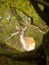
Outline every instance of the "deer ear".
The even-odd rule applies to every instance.
[[[22,31],[24,31],[28,28],[26,27],[22,29],[24,30]]]
[[[16,25],[16,30],[20,30],[21,29],[17,26]]]

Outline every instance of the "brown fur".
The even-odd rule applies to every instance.
[[[27,44],[26,43],[26,47],[28,47],[33,44],[35,44],[35,40],[31,37],[25,37],[25,40]]]

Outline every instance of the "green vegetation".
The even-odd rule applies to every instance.
[[[0,0],[0,41],[1,39],[0,44],[0,53],[8,53],[6,54],[10,53],[8,54],[14,54],[18,52],[19,54],[21,47],[21,45],[19,39],[19,35],[17,35],[11,38],[10,40],[6,41],[11,34],[15,32],[16,32],[16,28],[14,27],[19,26],[21,26],[19,24],[19,20],[17,19],[17,15],[18,14],[20,17],[24,17],[24,20],[23,23],[26,23],[24,21],[27,21],[26,20],[31,23],[32,22],[34,23],[30,24],[31,26],[32,27],[28,26],[28,28],[25,33],[25,35],[30,37],[34,37],[36,43],[36,47],[40,45],[42,41],[43,37],[44,34],[46,33],[47,29],[48,26],[46,24],[38,15],[35,10],[30,3],[29,0]],[[16,62],[10,59],[11,58],[0,57],[0,64],[2,65],[6,64],[4,65],[23,65],[23,64],[24,63],[24,65],[27,65],[27,64],[30,65],[31,65],[31,64],[27,62],[23,62],[23,63],[21,62],[16,61],[18,62]],[[14,13],[12,13],[10,6],[14,7],[16,9],[14,10],[18,12],[17,13],[16,15],[15,11]],[[28,15],[30,17],[31,17],[30,20],[32,17],[33,21],[28,21]],[[40,32],[40,30],[44,32],[45,32],[45,33]],[[26,15],[22,12],[25,12],[27,15]],[[33,26],[34,24],[35,26],[36,27]],[[19,51],[17,49],[18,47]],[[39,28],[36,28],[37,27]]]

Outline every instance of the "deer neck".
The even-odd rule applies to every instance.
[[[22,46],[25,50],[26,43],[24,38],[24,34],[23,31],[20,35],[20,41],[22,45]]]

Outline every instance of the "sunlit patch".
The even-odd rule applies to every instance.
[[[4,22],[3,18],[2,21],[3,22]]]
[[[9,14],[6,19],[9,20],[10,18],[10,14]]]
[[[0,15],[0,20],[2,18]]]

